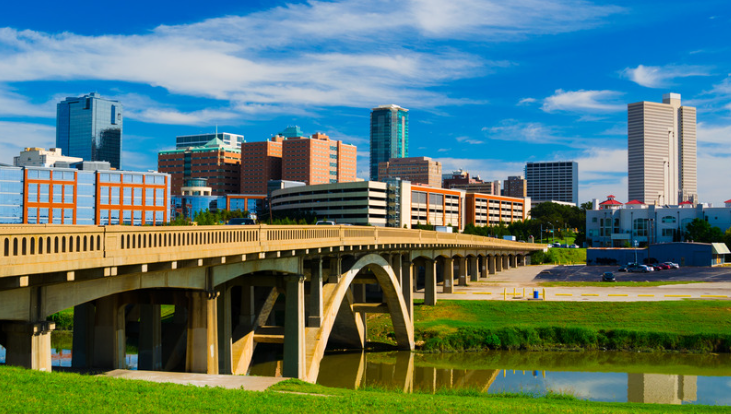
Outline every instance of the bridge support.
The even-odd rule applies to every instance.
[[[424,295],[425,305],[430,306],[435,306],[437,302],[437,288],[436,269],[437,261],[429,259],[424,259],[425,271],[425,284]]]
[[[503,269],[507,270],[510,269],[510,263],[509,256],[507,255],[503,255],[505,256],[502,256],[503,261],[502,265]]]
[[[453,293],[454,271],[454,260],[450,257],[448,258],[443,258],[443,286],[442,293]]]
[[[501,272],[503,271],[503,267],[504,261],[502,256],[495,256],[495,271],[496,273]]]
[[[143,370],[162,370],[162,343],[161,306],[158,304],[140,304],[140,323],[138,363],[138,369]]]
[[[487,263],[488,257],[486,256],[480,256],[479,259],[479,264],[480,270],[479,279],[483,279],[487,277]]]
[[[479,278],[479,275],[478,258],[477,256],[471,256],[470,255],[469,260],[470,282],[477,282]]]
[[[304,275],[285,275],[286,291],[285,326],[284,347],[283,376],[301,379],[305,379],[306,368],[305,363],[305,341],[304,306]]]
[[[458,276],[459,286],[467,286],[467,276],[469,271],[468,266],[467,258],[463,257],[457,257],[458,269]]]
[[[214,374],[218,374],[218,359],[217,298],[215,294],[204,291],[193,291],[188,293],[188,329],[186,349],[186,372]]]
[[[52,370],[51,365],[52,358],[51,353],[51,333],[55,328],[55,323],[51,322],[9,322],[4,324],[2,329],[6,339],[5,347],[6,349],[6,365],[15,366],[19,366],[31,369],[50,372]]]
[[[126,369],[126,330],[125,309],[124,304],[121,304],[117,295],[113,295],[95,300],[95,319],[93,331],[93,352],[91,362],[91,366],[104,369]]]
[[[511,268],[517,268],[518,266],[518,259],[517,255],[511,255],[510,257],[511,261],[511,265],[510,263]]]
[[[488,271],[491,275],[496,273],[496,256],[492,255],[488,255],[490,256],[487,256],[488,266]]]
[[[414,286],[413,263],[409,259],[407,255],[401,255],[399,264],[401,268],[402,282],[402,292],[409,317],[413,320],[413,290],[412,283]]]
[[[74,307],[74,325],[72,345],[73,352],[72,359],[72,367],[77,368],[90,368],[93,357],[93,333],[95,317],[95,308],[93,302],[88,302]]]
[[[312,261],[314,262],[311,268],[310,293],[310,313],[308,319],[308,327],[320,327],[323,314],[323,300],[322,287],[323,283],[322,262],[322,258],[318,258]]]

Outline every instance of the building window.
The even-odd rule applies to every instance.
[[[662,223],[668,224],[672,224],[676,223],[676,218],[673,216],[665,216],[661,218]]]
[[[648,232],[647,233],[648,223],[648,219],[635,219],[633,223],[633,230],[635,235],[638,236],[647,236]]]

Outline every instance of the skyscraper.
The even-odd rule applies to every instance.
[[[696,107],[681,106],[681,95],[674,93],[663,94],[663,103],[643,102],[628,104],[628,200],[638,200],[648,204],[667,205],[675,205],[683,201],[697,202],[696,127]]]
[[[378,175],[379,163],[388,161],[393,158],[408,158],[408,110],[392,104],[380,106],[372,109],[371,116],[370,145],[370,179],[374,181],[378,179]]]
[[[526,164],[525,173],[527,184],[527,196],[532,199],[533,204],[550,201],[559,201],[573,204],[578,206],[578,164],[574,161],[558,161],[554,162],[530,162]]]
[[[119,102],[102,98],[96,92],[80,97],[68,97],[57,105],[56,146],[62,150],[63,155],[82,158],[87,161],[108,161],[112,168],[120,169],[121,164],[120,159],[121,154],[123,121],[122,106]]]

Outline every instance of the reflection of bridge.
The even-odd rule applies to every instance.
[[[443,275],[443,292],[452,292],[455,279],[459,284],[527,263],[527,254],[544,246],[466,235],[389,228],[326,226],[231,226],[189,227],[1,226],[0,237],[0,342],[7,350],[7,363],[42,370],[51,370],[50,333],[55,327],[46,317],[67,308],[74,308],[73,366],[107,369],[124,368],[127,332],[139,331],[139,368],[150,370],[183,370],[190,372],[246,374],[257,343],[282,343],[284,347],[284,375],[314,381],[328,341],[362,349],[365,342],[365,313],[390,313],[399,349],[413,349],[412,293],[423,275],[426,305],[436,304],[438,275]],[[379,284],[383,299],[376,303],[367,302],[365,285]],[[174,315],[163,324],[160,305],[174,305]]]

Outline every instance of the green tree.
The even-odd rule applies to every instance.
[[[691,241],[704,243],[723,242],[724,240],[724,234],[719,227],[712,227],[707,221],[697,218],[686,226],[684,236],[686,241]]]

